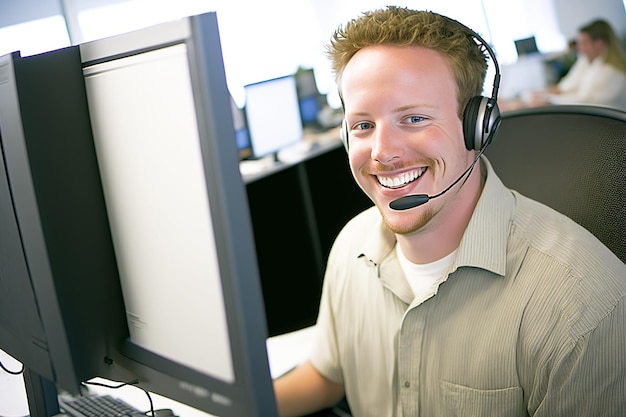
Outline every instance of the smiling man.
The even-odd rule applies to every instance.
[[[300,416],[334,404],[345,395],[355,417],[416,416],[618,416],[626,409],[626,266],[591,234],[564,216],[505,187],[482,153],[493,137],[499,118],[495,97],[481,97],[487,66],[486,50],[494,60],[493,53],[480,36],[459,23],[435,13],[392,7],[363,14],[335,32],[329,51],[345,111],[344,138],[354,179],[376,205],[351,220],[339,235],[329,257],[317,326],[319,335],[309,360],[274,383],[281,416]]]

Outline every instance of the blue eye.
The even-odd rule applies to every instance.
[[[373,123],[365,122],[360,122],[355,125],[354,129],[359,130],[364,130],[371,129],[373,125],[371,124]]]
[[[409,123],[419,123],[425,120],[425,117],[421,116],[413,115],[412,116],[408,116],[405,120]]]

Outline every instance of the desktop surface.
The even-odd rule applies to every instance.
[[[273,378],[279,377],[307,359],[317,332],[314,325],[300,330],[268,338],[266,343],[271,373]],[[0,370],[0,416],[7,417],[20,417],[28,415],[28,405],[24,388],[24,382],[21,375],[10,375]],[[102,396],[109,396],[122,400],[138,410],[147,411],[151,407],[147,394],[139,388],[130,385],[115,389],[94,385],[87,385],[85,393]],[[209,417],[213,415],[157,394],[150,393],[155,409],[172,410],[173,415],[184,417]],[[0,350],[0,361],[7,366],[19,368],[20,364]],[[101,378],[95,378],[89,381],[91,382],[113,385],[117,383]],[[62,397],[67,394],[61,393]]]

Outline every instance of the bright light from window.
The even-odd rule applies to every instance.
[[[71,45],[64,18],[59,15],[15,25],[2,28],[0,28],[0,55],[20,51],[21,56],[33,55],[69,46]]]
[[[81,34],[81,43],[129,32],[146,27],[187,16],[198,14],[211,10],[210,6],[214,2],[194,0],[180,0],[176,1],[166,0],[131,0],[86,10],[79,13],[78,18]]]
[[[542,0],[511,0],[504,2],[497,0],[482,0],[493,37],[494,45],[500,64],[507,64],[517,62],[517,55],[514,40],[535,36],[538,48],[541,52],[546,53],[565,50],[567,40],[559,33],[558,19],[553,5]]]
[[[225,1],[190,0],[130,0],[82,11],[78,15],[81,43],[128,32],[186,16],[200,14],[214,9],[217,13],[228,84],[233,97],[239,106],[243,105],[243,85],[285,75],[295,72],[299,65],[310,67],[315,65],[315,57],[323,55],[323,44],[320,40],[319,28],[309,1],[277,0],[247,0]],[[306,19],[293,18],[296,16],[312,16]]]

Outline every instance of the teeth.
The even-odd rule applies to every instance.
[[[421,176],[425,172],[425,168],[415,171],[404,173],[396,177],[387,177],[377,176],[379,183],[383,186],[387,188],[399,188],[415,180]]]

